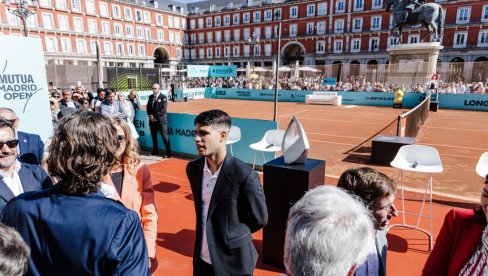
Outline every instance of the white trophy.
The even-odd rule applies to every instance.
[[[287,164],[302,164],[306,162],[308,155],[308,151],[310,147],[306,134],[302,126],[298,120],[294,115],[288,126],[283,138],[282,150],[284,157],[284,162]]]

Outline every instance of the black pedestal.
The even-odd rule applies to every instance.
[[[393,161],[400,147],[404,145],[410,145],[415,144],[415,137],[384,136],[376,136],[372,141],[371,158],[371,162],[374,163],[386,165],[389,165],[391,161]]]
[[[430,103],[429,110],[433,112],[437,112],[438,111],[439,103],[438,101],[431,101]]]
[[[325,164],[325,160],[308,159],[305,164],[298,164],[288,165],[284,163],[284,158],[280,157],[263,165],[263,174],[264,190],[269,215],[268,222],[263,231],[263,262],[279,268],[284,269],[283,259],[285,235],[289,210],[309,189],[324,184]]]

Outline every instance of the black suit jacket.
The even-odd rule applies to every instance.
[[[232,275],[252,275],[257,261],[257,252],[253,245],[251,233],[257,231],[266,225],[268,216],[265,198],[258,174],[246,164],[227,153],[213,191],[208,213],[206,227],[209,250],[215,275],[227,276]],[[196,215],[196,237],[193,260],[194,267],[200,255],[203,231],[201,222],[202,212],[202,180],[205,156],[188,163],[186,171],[189,179],[194,199]]]
[[[48,188],[52,186],[52,182],[50,178],[44,170],[40,166],[22,163],[20,169],[18,173],[24,192],[34,191]],[[0,212],[13,197],[14,199],[14,195],[10,189],[3,180],[3,177],[0,176]]]
[[[155,100],[154,94],[149,96],[147,106],[146,105],[148,116],[152,115],[157,119],[159,123],[168,123],[167,116],[167,102],[168,104],[167,98],[164,94],[160,92],[157,98]]]

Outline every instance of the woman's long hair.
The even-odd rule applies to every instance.
[[[133,139],[131,130],[128,123],[123,119],[116,117],[111,118],[114,125],[119,127],[123,130],[125,137],[126,147],[123,153],[121,158],[121,162],[123,165],[127,165],[130,173],[135,174],[137,171],[137,166],[141,163],[139,152],[138,154],[139,146],[137,140]]]

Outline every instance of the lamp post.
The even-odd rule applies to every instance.
[[[280,59],[281,53],[280,55],[281,49],[281,17],[278,26],[278,38],[277,47],[276,60],[275,77],[275,81],[274,102],[274,110],[273,121],[277,121],[277,111],[278,95],[279,75]],[[278,14],[276,14],[275,17],[278,17]]]
[[[14,0],[14,3],[16,6],[15,10],[10,8],[11,1],[9,0],[4,0],[5,3],[8,11],[10,13],[13,15],[17,16],[22,20],[23,24],[24,36],[26,37],[28,36],[27,23],[26,21],[28,17],[35,14],[39,6],[37,0],[32,0],[32,4],[34,9],[32,12],[29,8],[28,1],[26,0]]]
[[[254,46],[259,44],[260,43],[260,39],[253,31],[252,36],[248,37],[248,40],[247,40],[250,45],[252,49],[252,54],[251,58],[253,71],[254,73],[254,66],[255,68],[254,62],[255,50]]]

